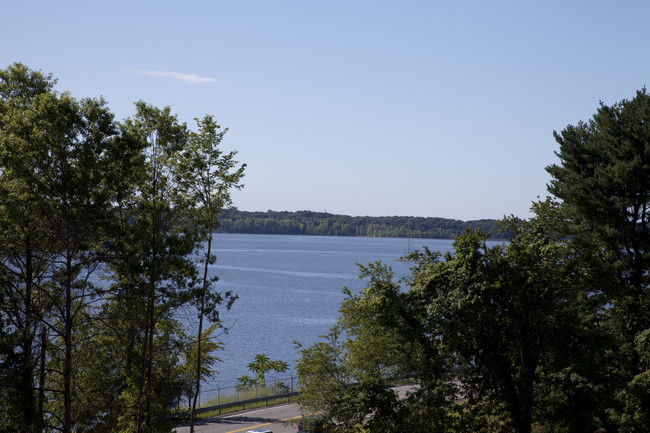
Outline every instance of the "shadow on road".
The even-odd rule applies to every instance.
[[[283,420],[276,418],[256,417],[241,415],[237,416],[230,416],[226,418],[218,417],[201,419],[195,421],[195,426],[205,425],[210,424],[226,424],[254,423],[258,424],[279,422]],[[187,424],[184,422],[183,426]]]

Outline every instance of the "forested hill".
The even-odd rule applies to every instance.
[[[229,233],[274,234],[288,234],[342,236],[392,237],[453,239],[464,232],[466,228],[475,229],[479,228],[485,232],[496,233],[496,220],[486,219],[465,222],[453,219],[397,216],[389,217],[357,217],[319,212],[305,211],[292,212],[284,211],[251,212],[232,209],[223,212],[219,219],[220,223],[219,231]]]

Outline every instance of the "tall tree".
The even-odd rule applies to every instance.
[[[129,322],[121,324],[117,327],[129,326],[123,333],[131,339],[129,345],[131,356],[127,359],[128,387],[124,390],[122,398],[136,430],[141,431],[152,427],[153,419],[163,419],[162,415],[174,401],[165,400],[173,394],[158,391],[167,379],[161,374],[156,364],[164,362],[165,350],[170,349],[165,334],[160,333],[163,324],[173,322],[172,313],[179,307],[195,298],[198,273],[193,254],[203,238],[191,211],[194,202],[178,181],[183,177],[178,171],[177,161],[181,152],[188,144],[188,131],[186,125],[178,122],[168,106],[162,110],[140,101],[136,106],[136,115],[125,122],[125,133],[140,142],[144,150],[139,171],[135,174],[134,187],[130,195],[124,197],[119,209],[123,241],[116,245],[116,262],[112,264],[116,295],[113,301],[121,304],[117,311],[129,318]]]
[[[571,222],[571,233],[575,243],[586,244],[599,261],[598,266],[590,266],[590,273],[600,276],[600,281],[594,280],[594,293],[602,298],[603,309],[608,317],[606,325],[611,331],[608,336],[618,339],[618,355],[613,361],[619,382],[617,394],[624,400],[626,383],[644,372],[645,353],[639,351],[636,341],[650,326],[650,102],[650,96],[644,87],[634,97],[609,106],[601,103],[597,111],[589,121],[568,126],[554,136],[561,147],[557,153],[561,163],[546,167],[552,178],[548,190],[562,201]],[[633,392],[638,398],[640,392],[639,381]],[[626,405],[625,401],[620,401],[616,411]],[[650,397],[650,388],[645,387],[644,394]],[[586,255],[582,257],[587,264],[590,260]]]
[[[29,215],[27,219],[28,231],[35,227],[36,233],[29,233],[23,239],[26,255],[25,270],[28,274],[34,270],[34,251],[49,254],[49,288],[47,293],[53,307],[39,318],[61,342],[63,347],[60,381],[62,400],[60,428],[64,433],[74,429],[73,411],[74,393],[73,374],[74,330],[78,315],[88,301],[96,297],[87,279],[99,262],[95,247],[101,240],[102,227],[108,216],[120,176],[111,170],[121,165],[118,147],[119,135],[111,113],[106,109],[104,100],[88,99],[77,101],[68,94],[58,94],[52,91],[37,93],[34,89],[48,89],[39,79],[33,87],[29,83],[29,77],[36,76],[17,65],[7,76],[17,79],[18,84],[4,86],[34,96],[26,99],[18,96],[3,107],[1,162],[4,185],[8,185],[5,198],[18,199]],[[12,223],[20,223],[19,218],[13,218]],[[23,75],[17,75],[16,70],[23,71]]]
[[[617,313],[620,309],[619,325],[630,343],[640,331],[650,327],[649,288],[650,252],[650,96],[644,88],[632,99],[609,106],[602,103],[590,121],[568,126],[554,136],[561,147],[557,154],[561,163],[546,167],[552,178],[548,190],[562,201],[575,227],[574,234],[581,239],[591,239],[607,248],[602,253],[603,262],[613,264],[622,284],[610,288],[609,296],[617,299]]]
[[[230,292],[223,294],[210,289],[219,278],[208,279],[208,266],[216,260],[212,253],[213,232],[218,225],[218,218],[222,210],[231,205],[230,191],[234,188],[238,189],[242,187],[240,181],[244,174],[245,164],[239,165],[235,158],[236,152],[224,153],[220,146],[227,129],[221,129],[212,116],[207,115],[201,119],[197,119],[198,131],[190,133],[188,142],[178,159],[178,181],[189,193],[189,198],[197,206],[195,223],[199,224],[207,241],[207,246],[203,259],[203,276],[197,299],[198,317],[198,328],[194,388],[190,414],[190,432],[194,431],[195,412],[201,384],[203,355],[203,328],[205,315],[213,322],[219,321],[217,307],[225,301],[229,309],[236,297]]]
[[[7,419],[16,419],[15,431],[35,431],[41,429],[43,416],[37,401],[35,380],[39,357],[46,353],[39,354],[39,345],[36,338],[42,316],[47,309],[48,300],[42,294],[40,283],[49,266],[49,253],[41,248],[45,242],[39,231],[32,200],[28,200],[29,190],[14,169],[13,142],[19,137],[11,137],[17,133],[23,140],[30,136],[30,131],[15,131],[21,113],[29,110],[36,96],[51,91],[55,83],[51,76],[38,71],[33,71],[18,62],[0,71],[0,209],[0,273],[2,277],[2,291],[0,295],[0,320],[4,322],[0,332],[5,343],[2,358],[5,364],[0,375],[1,388],[6,392],[0,405],[7,410]]]

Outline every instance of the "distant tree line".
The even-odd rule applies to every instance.
[[[487,219],[468,221],[441,218],[397,216],[376,217],[364,216],[358,217],[332,214],[323,212],[301,211],[294,212],[282,211],[250,212],[233,209],[222,212],[219,220],[220,224],[219,231],[229,233],[276,234],[339,236],[392,237],[411,238],[455,239],[467,229],[474,230],[479,229],[486,233],[493,233],[492,238],[497,237],[497,220]]]

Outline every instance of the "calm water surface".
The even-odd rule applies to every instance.
[[[294,366],[297,356],[293,341],[297,341],[306,346],[311,345],[335,323],[340,303],[344,298],[341,290],[346,287],[355,292],[365,287],[365,281],[358,278],[359,271],[356,263],[366,264],[380,260],[394,270],[396,279],[409,274],[410,263],[396,260],[411,250],[428,246],[432,251],[451,251],[451,241],[447,240],[302,236],[279,235],[216,234],[212,249],[218,261],[210,267],[211,274],[220,277],[216,287],[222,292],[231,290],[239,296],[231,310],[222,312],[221,317],[229,332],[221,337],[226,349],[216,354],[224,361],[215,365],[220,375],[204,385],[204,389],[234,386],[238,377],[248,373],[247,366],[257,353],[265,353],[272,359],[284,360]]]

